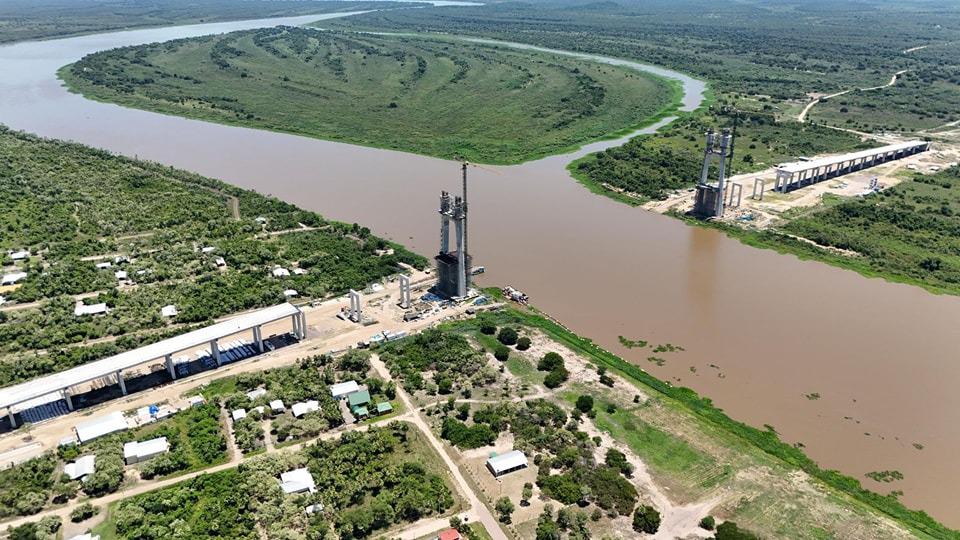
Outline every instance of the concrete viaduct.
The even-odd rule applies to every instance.
[[[829,179],[929,150],[931,143],[923,141],[911,141],[842,155],[806,161],[799,161],[779,165],[776,169],[776,177],[774,189],[782,193]]]
[[[163,358],[168,372],[172,379],[177,378],[173,360],[173,354],[198,346],[207,345],[217,366],[221,365],[220,350],[218,340],[245,331],[252,330],[254,345],[260,353],[264,352],[262,327],[267,324],[289,318],[291,322],[293,335],[298,339],[304,339],[306,324],[305,315],[299,308],[289,303],[285,303],[238,316],[228,320],[133,350],[5,388],[0,388],[0,408],[6,408],[11,427],[16,428],[15,416],[15,406],[46,398],[50,401],[62,398],[72,411],[71,388],[101,378],[115,376],[122,393],[126,395],[127,391],[122,372],[133,367]]]

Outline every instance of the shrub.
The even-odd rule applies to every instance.
[[[700,520],[699,525],[702,528],[706,530],[713,530],[715,526],[715,520],[712,516],[708,515]]]
[[[478,448],[492,444],[496,438],[496,434],[487,424],[477,424],[468,427],[463,423],[451,418],[446,418],[443,422],[441,430],[441,436],[459,448],[464,449],[469,449]]]
[[[554,352],[549,352],[538,362],[537,369],[540,371],[552,371],[559,367],[564,367],[564,362],[562,356]]]
[[[576,404],[576,408],[580,411],[586,413],[593,409],[594,405],[594,398],[589,395],[582,395],[577,398]]]
[[[733,522],[725,522],[716,527],[715,540],[759,540],[758,536],[746,530],[741,529]]]
[[[544,381],[544,385],[548,388],[552,389],[557,388],[563,384],[568,379],[569,375],[568,371],[562,366],[549,372]]]
[[[498,360],[502,362],[506,361],[509,357],[510,352],[509,348],[503,345],[498,345],[494,351],[494,357]]]
[[[99,512],[99,508],[94,506],[90,503],[86,502],[73,509],[70,513],[70,520],[75,523],[78,523],[86,520],[98,514]]]
[[[495,509],[501,522],[506,523],[511,523],[511,516],[514,511],[515,507],[508,497],[500,497],[495,504]]]
[[[531,345],[531,341],[528,337],[524,336],[519,338],[516,345],[517,350],[524,351],[529,349]]]
[[[649,534],[655,534],[658,530],[660,525],[661,519],[660,513],[654,508],[648,505],[642,505],[634,511],[633,522],[633,530]]]
[[[515,329],[509,327],[504,327],[498,332],[497,337],[498,341],[504,345],[511,346],[516,344],[518,340],[518,335]]]
[[[496,333],[497,329],[496,325],[489,321],[482,321],[480,324],[480,330],[482,334],[489,335],[493,335]]]

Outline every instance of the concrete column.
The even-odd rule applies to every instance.
[[[262,327],[258,325],[253,328],[253,338],[256,346],[259,352],[262,353],[264,352],[264,346],[262,338]]]
[[[306,328],[307,326],[305,313],[301,311],[299,314],[300,319],[301,339],[305,339],[306,335]]]
[[[62,392],[63,397],[70,411],[74,411],[74,406],[72,401],[72,397],[69,388],[65,388]]]
[[[293,334],[296,338],[300,339],[299,318],[297,314],[293,314],[291,317],[292,329]]]
[[[8,408],[8,418],[12,428],[16,428],[17,426],[12,406],[11,406],[9,407]]]
[[[221,365],[220,353],[217,340],[215,339],[210,341],[210,345],[211,353],[215,361],[217,368]]]
[[[168,372],[172,379],[176,380],[176,372],[172,357],[173,356],[169,354],[165,356],[165,362]]]
[[[410,309],[410,278],[402,273],[399,277],[400,293],[400,301],[399,306],[403,309]]]
[[[123,395],[126,396],[128,392],[127,391],[123,377],[122,370],[118,370],[116,373],[118,381],[118,383],[121,389]]]

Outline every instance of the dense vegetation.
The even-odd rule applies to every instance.
[[[333,532],[341,539],[364,538],[396,523],[412,522],[422,517],[444,512],[454,505],[453,495],[429,457],[433,452],[407,424],[395,423],[385,428],[373,428],[367,432],[349,432],[338,440],[320,441],[298,453],[265,455],[243,463],[239,468],[197,477],[179,484],[122,501],[110,517],[106,527],[115,530],[118,537],[143,539],[188,538],[199,540],[216,538],[257,539],[259,529],[269,538],[325,538]],[[303,466],[309,469],[316,483],[317,493],[285,496],[280,489],[278,479],[280,473]],[[324,511],[305,515],[304,507],[322,502]]]
[[[514,163],[562,151],[642,123],[670,105],[674,92],[664,81],[624,68],[607,66],[568,57],[475,44],[421,38],[362,35],[289,27],[254,30],[118,49],[91,54],[61,72],[71,88],[92,97],[131,106],[215,121],[241,124],[360,144],[481,162]]]
[[[289,204],[207,178],[155,164],[120,157],[79,145],[46,140],[0,128],[0,250],[30,249],[31,259],[4,268],[4,274],[16,268],[29,274],[17,287],[0,293],[12,302],[41,301],[37,307],[0,313],[0,385],[8,384],[82,363],[176,333],[236,311],[284,302],[284,289],[296,289],[302,297],[322,297],[359,287],[399,271],[401,262],[422,267],[426,260],[371,234],[367,228],[333,222]],[[100,292],[99,297],[86,302],[105,302],[113,311],[104,315],[80,317],[74,315],[75,295]],[[180,312],[172,322],[160,316],[160,307],[174,303]],[[304,272],[277,279],[270,274],[275,265]],[[70,347],[94,338],[102,342],[89,347]],[[129,280],[120,283],[113,272],[126,271]],[[392,247],[395,254],[381,256],[376,250]],[[111,262],[111,268],[97,269],[98,262]],[[224,258],[225,268],[215,265],[217,256]],[[209,254],[200,250],[207,246],[215,249]],[[294,229],[290,234],[269,234]]]
[[[831,93],[843,89],[874,86],[886,83],[895,71],[914,68],[930,81],[954,81],[941,89],[957,98],[958,55],[948,44],[956,41],[956,32],[960,25],[960,13],[948,2],[866,0],[809,0],[722,2],[707,0],[628,0],[586,3],[572,0],[549,0],[540,2],[506,2],[454,9],[432,8],[371,13],[329,23],[335,25],[384,30],[442,32],[485,36],[558,48],[617,56],[665,66],[709,80],[717,92],[769,97],[776,101],[805,99],[807,92]],[[935,93],[917,94],[917,109],[927,110],[939,98]],[[929,44],[928,48],[904,54],[906,49]]]
[[[810,118],[815,121],[870,132],[896,131],[901,132],[912,132],[932,129],[956,121],[960,107],[960,66],[945,66],[936,59],[932,58],[921,66],[899,76],[894,86],[878,89],[856,89],[849,93],[822,101],[811,110]],[[960,47],[955,43],[936,47],[933,52],[957,56],[960,52]],[[922,50],[915,53],[921,57],[929,52]]]
[[[141,441],[165,436],[170,446],[169,451],[138,465],[141,477],[148,479],[168,476],[225,462],[227,445],[216,405],[207,404],[185,410],[172,417],[132,430],[101,437],[81,446],[72,445],[59,447],[56,453],[49,452],[0,472],[0,518],[34,514],[53,504],[64,503],[76,497],[80,491],[91,497],[98,497],[116,492],[123,484],[126,472],[122,449],[123,444],[130,441]],[[64,465],[87,454],[96,454],[96,471],[82,481],[72,481],[62,473]]]
[[[787,221],[781,228],[786,232],[810,239],[819,244],[857,252],[848,264],[867,272],[891,276],[903,281],[920,283],[935,289],[960,294],[960,187],[960,167],[954,167],[933,175],[915,174],[913,178],[896,186],[865,197],[833,201],[818,210]]]
[[[703,157],[704,135],[708,129],[732,128],[734,124],[733,114],[723,114],[723,105],[717,105],[702,113],[695,114],[676,121],[653,135],[636,137],[623,145],[587,156],[571,165],[571,170],[578,178],[592,186],[629,192],[638,203],[648,199],[664,199],[672,191],[691,187],[699,180]],[[789,121],[776,121],[770,112],[740,113],[737,119],[732,174],[756,171],[799,157],[853,150],[876,145],[862,142],[854,135],[820,126]]]
[[[6,0],[0,4],[0,43],[14,41],[40,39],[139,27],[200,23],[331,12],[373,9],[389,9],[397,7],[395,3],[370,1],[345,3],[333,1],[315,0],[308,2],[292,0],[246,0],[239,2],[232,0],[139,0],[135,2],[120,0]]]
[[[381,347],[380,356],[388,367],[393,377],[397,378],[409,392],[424,391],[429,395],[440,394],[448,395],[456,389],[466,389],[485,386],[497,380],[497,373],[488,364],[482,353],[474,349],[462,335],[433,329],[428,330],[402,340],[386,344]]]

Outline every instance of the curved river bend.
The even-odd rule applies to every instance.
[[[590,145],[576,152],[511,167],[471,170],[472,245],[476,262],[489,268],[485,282],[512,285],[529,293],[537,305],[581,334],[666,378],[707,395],[734,417],[756,425],[773,424],[788,442],[802,441],[814,459],[862,479],[865,471],[902,470],[904,481],[873,486],[883,492],[902,488],[906,504],[923,508],[954,527],[960,527],[960,501],[951,488],[960,484],[960,465],[953,454],[960,445],[960,367],[957,362],[959,300],[762,250],[749,248],[714,231],[689,227],[677,220],[639,210],[590,193],[568,177],[565,166],[577,156],[622,143],[623,139]],[[66,91],[54,75],[57,69],[91,52],[121,46],[279,24],[300,24],[345,14],[326,15],[139,30],[0,46],[0,123],[48,137],[66,139],[195,171],[276,196],[336,219],[361,223],[426,255],[437,248],[437,197],[440,189],[458,190],[458,165],[445,160],[155,114],[87,100]],[[648,351],[620,347],[617,336],[685,346],[687,352],[667,354],[663,368],[647,362]],[[663,70],[686,83],[685,110],[701,102],[703,84]],[[823,397],[813,402],[803,395],[816,392]]]

